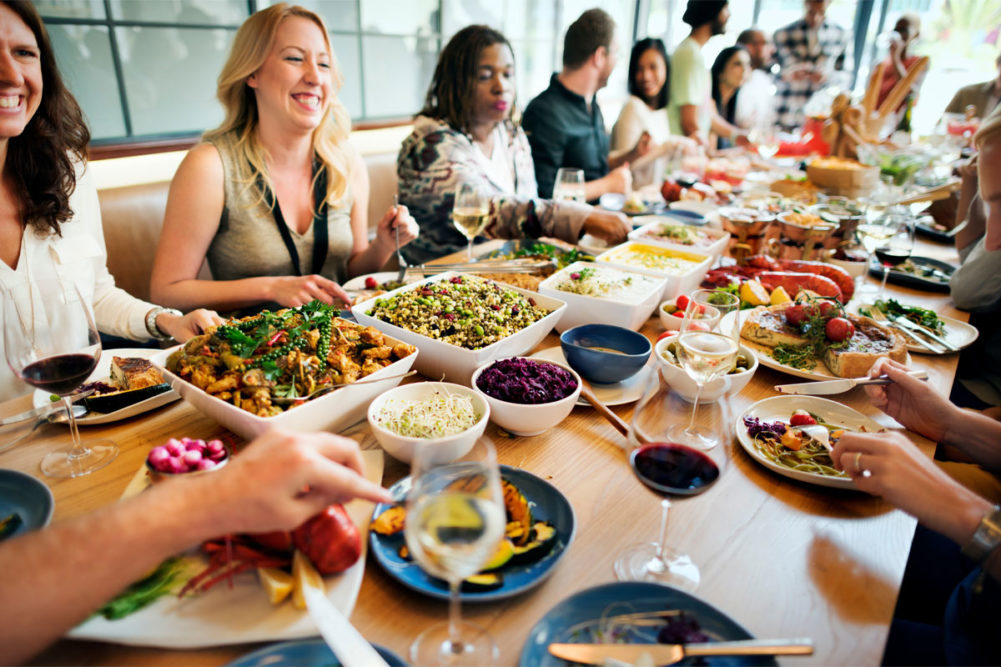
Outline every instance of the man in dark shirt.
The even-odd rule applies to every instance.
[[[544,198],[552,197],[556,172],[560,167],[578,168],[584,171],[586,199],[591,202],[607,192],[627,193],[632,187],[628,163],[650,150],[650,136],[645,132],[634,148],[621,154],[609,156],[609,139],[602,114],[595,100],[595,93],[605,86],[618,58],[619,45],[613,19],[601,9],[592,9],[585,12],[570,26],[565,37],[562,72],[552,75],[550,86],[530,102],[524,113],[522,123],[531,144],[539,195]]]

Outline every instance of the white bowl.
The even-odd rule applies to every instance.
[[[652,215],[634,218],[634,222],[644,223],[627,235],[630,240],[657,245],[689,252],[695,252],[709,254],[717,258],[726,250],[730,236],[729,232],[703,226],[687,225],[674,218]],[[687,229],[692,236],[692,242],[688,244],[668,239],[658,235],[660,230],[666,228],[681,227]]]
[[[850,261],[833,258],[834,250],[827,252],[823,257],[824,261],[830,263],[843,269],[854,279],[866,274],[869,265],[869,261]]]
[[[664,306],[670,305],[676,307],[677,298],[673,298],[664,301],[659,304],[657,311],[661,322],[666,330],[673,331],[680,330],[684,318],[669,314],[664,311]],[[685,311],[680,311],[683,315]]]
[[[151,359],[174,389],[187,401],[207,416],[217,421],[231,431],[249,440],[274,427],[296,432],[339,431],[363,419],[369,402],[384,391],[399,384],[403,378],[395,377],[405,374],[413,365],[419,352],[410,355],[366,376],[366,383],[342,387],[272,417],[260,417],[206,392],[166,369],[167,357],[181,345],[160,352]],[[379,377],[391,377],[383,382],[368,382]],[[401,342],[387,336],[387,342],[391,345]]]
[[[710,254],[667,248],[653,244],[628,241],[597,256],[596,261],[605,262],[616,267],[649,275],[666,278],[662,299],[674,298],[683,293],[688,293],[697,288],[703,279],[714,259]],[[676,270],[663,270],[647,266],[633,260],[633,253],[671,257],[686,260],[691,263]]]
[[[421,353],[414,367],[426,377],[468,384],[472,372],[481,365],[496,359],[519,355],[530,350],[543,340],[563,314],[567,305],[563,301],[508,285],[502,286],[534,300],[538,306],[551,312],[544,318],[505,338],[479,350],[470,350],[399,327],[366,314],[373,306],[376,298],[386,299],[404,291],[416,289],[425,284],[448,279],[460,275],[455,272],[447,272],[395,290],[352,306],[352,313],[360,324],[374,327],[402,341],[416,346]]]
[[[376,439],[387,453],[403,462],[410,463],[418,443],[431,442],[438,450],[435,459],[442,463],[453,461],[467,453],[484,432],[490,417],[490,406],[481,394],[467,387],[457,384],[441,382],[419,382],[399,386],[383,393],[370,403],[367,414],[369,424]],[[468,396],[472,399],[474,409],[479,418],[474,425],[464,431],[451,436],[430,440],[422,438],[402,436],[380,425],[377,418],[388,401],[418,401],[441,391]]]
[[[738,373],[733,373],[711,381],[704,386],[699,398],[700,404],[713,402],[725,394],[737,394],[747,385],[757,369],[759,364],[757,358],[751,349],[745,346],[741,346],[738,351],[749,360],[751,365],[748,369]],[[693,402],[698,389],[696,384],[681,367],[670,362],[662,356],[663,349],[670,343],[677,340],[677,336],[670,336],[656,342],[654,353],[659,363],[662,376],[667,383],[686,401]]]
[[[482,395],[490,407],[490,419],[505,431],[518,436],[534,436],[542,433],[563,421],[571,412],[577,401],[581,391],[582,384],[580,376],[568,365],[533,359],[536,363],[558,366],[568,371],[577,382],[576,390],[566,397],[553,402],[538,404],[524,404],[505,401],[489,395],[477,387],[477,380],[482,372],[497,361],[491,362],[477,369],[472,376],[471,383],[473,390]]]
[[[664,290],[666,278],[630,271],[591,262],[575,262],[542,281],[539,286],[539,294],[566,301],[567,308],[555,327],[559,332],[584,324],[597,323],[612,324],[636,331],[649,319]],[[604,274],[611,278],[633,277],[633,287],[628,291],[616,291],[600,297],[573,293],[560,290],[556,286],[562,283],[572,274],[586,268],[595,269],[597,275]]]

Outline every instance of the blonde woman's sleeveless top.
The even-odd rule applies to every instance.
[[[234,280],[252,277],[296,275],[295,268],[272,211],[263,199],[250,174],[250,166],[236,150],[236,134],[231,133],[209,141],[219,150],[224,170],[224,207],[218,230],[208,249],[207,258],[214,280]],[[328,248],[321,275],[339,282],[346,280],[347,263],[353,244],[350,216],[352,196],[349,188],[339,206],[327,205]],[[312,223],[303,235],[289,227],[288,232],[297,251],[302,274],[311,274],[315,230]]]

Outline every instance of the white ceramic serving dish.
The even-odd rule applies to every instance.
[[[709,254],[678,250],[647,243],[630,241],[613,248],[597,256],[596,261],[601,262],[630,271],[666,278],[662,299],[672,299],[683,293],[688,293],[697,288],[715,259]],[[635,252],[671,257],[687,260],[693,263],[680,271],[671,271],[652,268],[630,261],[630,255]]]
[[[454,461],[468,452],[483,433],[491,415],[490,406],[481,393],[461,385],[444,382],[419,382],[402,385],[384,392],[373,400],[368,407],[367,416],[373,435],[387,453],[399,460],[407,463],[411,461],[418,443],[431,443],[439,450],[436,459],[443,463]],[[378,417],[387,403],[395,401],[409,402],[418,401],[429,397],[437,392],[444,392],[471,397],[475,413],[480,417],[470,428],[451,436],[429,440],[429,439],[403,436],[389,430],[380,424]]]
[[[167,357],[181,345],[163,351],[150,360],[160,368],[173,389],[195,407],[233,432],[248,440],[273,427],[295,432],[340,431],[364,419],[367,406],[376,396],[400,383],[403,375],[412,367],[418,355],[416,352],[364,377],[366,383],[342,387],[272,417],[260,417],[209,394],[166,369]],[[387,344],[395,344],[399,341],[387,336]],[[388,378],[383,382],[369,382],[383,377]]]
[[[673,298],[664,301],[659,304],[657,308],[657,312],[660,320],[665,329],[669,331],[676,331],[680,330],[683,318],[668,313],[664,311],[664,307],[669,305],[676,307],[677,298]],[[683,316],[684,311],[680,311]]]
[[[757,356],[747,347],[741,346],[738,351],[749,360],[751,365],[748,369],[738,373],[733,373],[711,381],[704,386],[699,399],[700,404],[713,402],[725,394],[737,394],[747,385],[759,366]],[[658,361],[662,376],[666,382],[688,402],[694,402],[697,391],[697,385],[681,367],[670,362],[662,356],[663,349],[673,341],[677,340],[677,336],[670,336],[657,341],[654,350],[654,355]]]
[[[358,322],[365,326],[373,326],[393,337],[417,347],[421,351],[415,367],[419,372],[429,378],[442,379],[467,385],[474,370],[485,363],[501,358],[520,355],[534,348],[549,333],[565,312],[566,305],[564,301],[507,285],[502,286],[534,300],[538,306],[551,312],[544,318],[505,338],[478,350],[470,350],[419,334],[383,321],[366,314],[377,298],[388,299],[401,292],[418,288],[422,285],[452,278],[460,274],[454,272],[447,272],[395,290],[381,296],[354,305],[351,310]]]
[[[490,406],[490,419],[505,431],[518,436],[530,436],[539,435],[563,421],[570,414],[580,395],[582,384],[580,376],[568,365],[532,359],[539,363],[549,363],[564,369],[572,375],[577,383],[576,390],[564,398],[549,403],[533,404],[512,403],[491,396],[477,387],[477,380],[483,371],[496,361],[492,361],[477,369],[472,376],[471,381],[472,389],[481,395]]]
[[[633,222],[643,222],[642,226],[631,231],[628,235],[629,240],[685,251],[708,254],[718,258],[726,250],[730,236],[729,232],[703,226],[699,227],[685,224],[675,219],[661,216],[652,215],[635,218]],[[702,243],[690,245],[658,236],[657,232],[664,227],[683,227],[698,237],[705,239]]]
[[[539,294],[567,302],[566,310],[555,326],[560,332],[582,324],[598,323],[611,324],[637,330],[649,319],[664,290],[666,278],[591,262],[576,262],[551,275],[539,285]],[[567,280],[571,274],[589,268],[612,277],[633,277],[637,287],[627,295],[618,292],[600,297],[561,291],[556,286]]]

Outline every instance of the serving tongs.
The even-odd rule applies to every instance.
[[[474,262],[424,265],[407,267],[407,274],[430,275],[451,271],[470,273],[542,273],[548,270],[555,270],[558,266],[555,259],[537,260],[517,260],[501,259],[495,260],[487,259]]]

